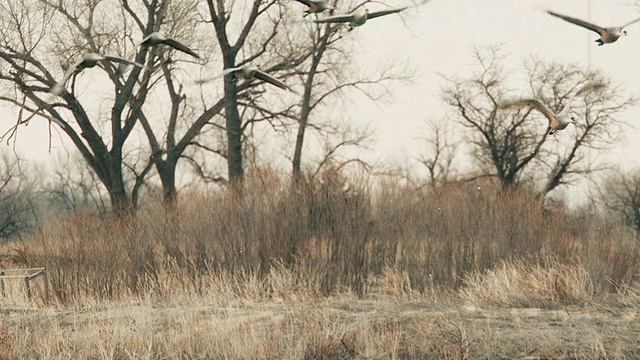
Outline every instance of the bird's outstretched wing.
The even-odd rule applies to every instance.
[[[111,56],[103,55],[105,59],[112,62],[116,62],[129,65],[137,66],[142,68],[145,65],[117,56]]]
[[[239,70],[243,70],[242,69],[241,67],[234,67],[232,68],[228,68],[223,70],[223,74],[226,75]]]
[[[582,27],[595,32],[601,35],[601,36],[607,32],[604,28],[583,20],[577,18],[571,17],[554,12],[550,10],[545,11],[551,15],[557,17],[566,21]]]
[[[572,103],[576,97],[596,89],[604,87],[604,83],[593,81],[591,81],[586,83],[573,94],[567,101],[562,111],[563,113],[567,113],[571,111],[570,108]]]
[[[140,42],[136,44],[136,47],[140,47],[143,46],[148,45],[148,41],[150,40],[154,33],[151,34],[143,38]]]
[[[638,18],[637,18],[623,25],[622,28],[624,28],[631,25],[636,23],[636,22],[640,21],[640,17]]]
[[[404,7],[400,8],[390,9],[371,12],[370,12],[366,18],[371,19],[383,16],[390,14],[398,13],[407,9],[407,7]]]
[[[164,40],[163,39],[162,43],[182,52],[183,52],[192,56],[199,59],[199,55],[189,48],[181,43],[175,40],[168,38]]]
[[[236,68],[232,68],[224,69],[223,71],[216,74],[210,77],[198,79],[193,82],[194,84],[201,85],[211,82],[229,74],[238,71],[242,69],[239,67],[234,67]]]
[[[67,83],[73,74],[80,70],[80,65],[84,59],[81,59],[68,68],[64,75],[62,79],[53,86],[50,91],[53,94],[58,95],[62,94]]]
[[[553,113],[543,104],[539,100],[531,98],[526,98],[520,99],[506,101],[498,104],[498,107],[503,109],[508,108],[516,108],[518,109],[529,106],[537,110],[547,117],[550,121],[554,117]]]
[[[193,81],[194,84],[200,85],[208,83],[218,79],[223,76],[229,73],[222,72],[217,74],[213,76],[205,78],[203,78]]]
[[[271,76],[266,73],[259,70],[255,70],[254,77],[258,79],[262,80],[283,89],[291,91],[291,88],[287,85]]]
[[[319,23],[341,23],[350,22],[354,20],[354,16],[352,15],[332,15],[334,16],[329,16],[318,19],[313,20],[314,22]]]
[[[606,85],[602,82],[592,81],[589,82],[588,82],[584,85],[576,92],[575,96],[578,96],[583,94],[583,93],[602,88]]]
[[[296,0],[296,1],[305,5],[309,7],[313,6],[312,5],[310,0]]]

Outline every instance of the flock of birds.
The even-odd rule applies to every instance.
[[[600,83],[588,82],[570,96],[567,102],[559,113],[555,113],[539,100],[534,98],[527,98],[511,100],[499,103],[498,107],[502,109],[531,107],[541,113],[549,120],[549,135],[553,134],[558,130],[563,130],[570,124],[576,124],[576,118],[572,116],[571,105],[575,97],[604,86]],[[368,20],[383,16],[402,12],[409,7],[395,8],[372,12],[365,8],[364,11],[355,11],[349,14],[330,15],[323,17],[318,16],[325,11],[336,11],[335,6],[331,5],[330,0],[294,0],[308,7],[302,16],[305,17],[314,13],[317,17],[312,21],[316,23],[347,23],[350,31],[365,24]],[[64,93],[66,85],[70,78],[85,69],[94,67],[100,63],[106,61],[141,67],[145,65],[117,56],[109,56],[96,53],[90,53],[85,55],[68,69],[61,80],[51,88],[51,93],[60,96]],[[602,27],[586,21],[547,10],[548,14],[597,33],[601,37],[595,41],[600,46],[616,42],[620,37],[628,35],[625,28],[639,21],[640,17],[621,26],[609,27]],[[231,75],[231,81],[259,79],[283,89],[291,90],[291,88],[283,82],[258,69],[246,66],[224,69],[223,76]],[[150,47],[165,45],[199,59],[199,55],[185,45],[158,32],[154,32],[142,39],[139,46]]]

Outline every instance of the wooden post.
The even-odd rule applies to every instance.
[[[46,272],[46,268],[45,268],[41,271],[43,272],[43,276],[45,291],[45,297],[47,305],[49,304],[50,298],[49,288],[47,270]]]
[[[27,276],[23,279],[25,279],[26,288],[27,292],[27,297],[30,301],[32,296],[31,294],[30,281],[28,276]]]

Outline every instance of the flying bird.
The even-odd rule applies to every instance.
[[[51,88],[50,92],[56,95],[61,95],[66,85],[66,84],[73,75],[78,73],[85,69],[94,67],[103,61],[117,62],[122,64],[133,65],[140,67],[145,67],[142,64],[131,61],[127,59],[115,56],[109,56],[96,53],[89,53],[84,56],[66,71],[62,79]]]
[[[173,39],[169,38],[162,34],[158,32],[153,32],[142,40],[140,43],[140,46],[157,46],[163,44],[190,55],[194,57],[200,59],[199,55],[189,48],[181,43]]]
[[[548,118],[549,122],[549,135],[553,135],[556,131],[565,129],[570,124],[576,124],[576,120],[575,116],[571,115],[571,105],[575,97],[587,92],[605,86],[601,83],[597,82],[589,82],[583,86],[572,95],[570,96],[565,105],[559,113],[554,113],[538,99],[528,98],[512,100],[497,104],[500,109],[509,108],[517,108],[519,109],[528,106],[540,112]]]
[[[349,23],[349,31],[353,30],[356,27],[364,25],[367,21],[367,20],[391,14],[398,13],[408,8],[406,6],[401,8],[397,8],[372,12],[370,13],[368,9],[365,9],[364,12],[359,12],[350,14],[329,16],[319,19],[314,20],[314,22],[319,23]]]
[[[244,66],[242,67],[237,67],[225,69],[222,74],[226,75],[230,74],[234,77],[233,81],[237,81],[239,79],[250,80],[254,78],[262,80],[283,89],[291,91],[293,90],[287,85],[264,72],[254,68]]]
[[[329,0],[295,0],[307,6],[308,8],[304,13],[303,17],[305,17],[312,13],[317,14],[321,13],[327,10],[334,10],[336,7],[331,6]]]
[[[571,17],[548,10],[546,12],[551,15],[600,34],[600,38],[595,41],[599,46],[616,42],[620,37],[628,35],[626,30],[623,29],[629,26],[639,21],[640,21],[640,17],[621,26],[613,27],[601,27],[583,20]]]

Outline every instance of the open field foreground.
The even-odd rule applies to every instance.
[[[364,186],[347,193],[341,181],[292,190],[285,181],[275,185],[250,187],[241,199],[222,192],[184,194],[176,208],[147,207],[128,218],[91,215],[80,211],[54,217],[20,239],[0,244],[0,269],[47,268],[51,302],[44,301],[44,276],[31,281],[32,301],[27,301],[24,279],[5,279],[0,306],[0,359],[593,359],[640,358],[640,282],[640,245],[635,234],[614,219],[586,208],[571,210],[560,205],[547,207],[525,190],[502,191],[486,182],[419,190],[389,184],[373,196]]]
[[[243,299],[214,302],[206,298],[188,302],[158,303],[143,301],[136,303],[110,303],[73,309],[55,308],[9,308],[3,305],[0,335],[0,359],[72,359],[408,359],[584,359],[623,358],[632,359],[640,357],[640,324],[637,305],[588,304],[545,308],[527,308],[491,305],[477,306],[461,299],[431,300],[414,296],[386,296],[361,299],[347,294],[323,299],[252,301]]]

